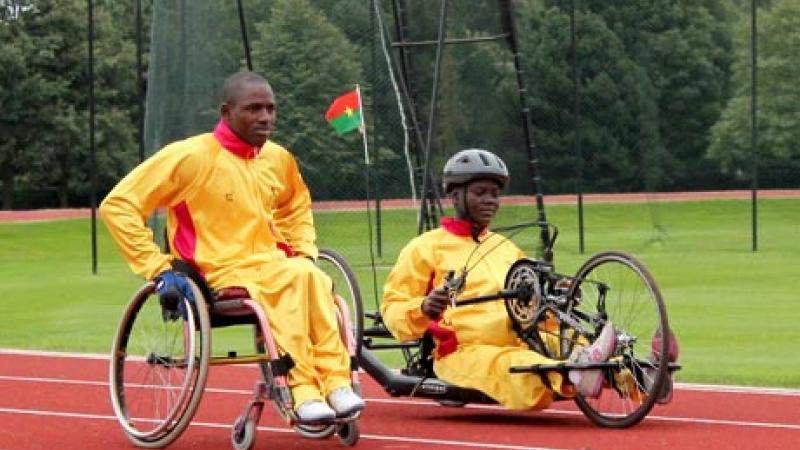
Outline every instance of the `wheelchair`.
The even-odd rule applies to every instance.
[[[178,438],[189,425],[201,401],[210,366],[232,364],[257,364],[263,378],[256,382],[252,397],[232,427],[231,441],[235,450],[253,449],[257,425],[266,402],[271,402],[279,414],[293,429],[306,438],[324,439],[336,434],[343,446],[355,445],[360,435],[357,420],[360,413],[328,423],[303,423],[297,418],[286,376],[292,365],[290,355],[282,355],[271,335],[268,320],[262,310],[243,288],[225,288],[215,291],[210,289],[199,274],[179,261],[177,270],[188,275],[195,300],[181,299],[177,307],[166,307],[156,291],[154,282],[147,282],[135,293],[125,309],[114,338],[110,367],[110,391],[113,408],[125,435],[136,446],[146,448],[164,448]],[[360,392],[356,359],[357,342],[350,314],[353,304],[355,277],[343,257],[333,250],[321,249],[317,265],[333,279],[340,334],[351,356],[353,390]],[[253,329],[254,352],[250,356],[230,352],[225,356],[212,356],[212,329],[236,325],[249,326]]]
[[[572,276],[555,272],[552,249],[559,230],[547,222],[533,222],[510,227],[542,226],[549,228],[552,236],[541,260],[521,259],[508,269],[503,291],[473,298],[457,298],[456,307],[488,301],[503,301],[515,332],[533,350],[559,362],[555,364],[511,367],[511,373],[536,373],[548,384],[545,372],[556,371],[566,376],[570,370],[601,369],[604,377],[604,386],[599,398],[589,398],[578,394],[574,397],[556,396],[556,400],[572,400],[590,421],[601,427],[626,428],[639,423],[663,396],[671,392],[671,372],[679,370],[664,301],[655,280],[643,264],[631,255],[618,251],[604,251],[588,258]],[[432,359],[433,341],[429,334],[410,342],[397,342],[385,327],[379,312],[368,312],[365,316],[372,324],[359,332],[363,337],[359,365],[391,395],[433,399],[445,406],[462,406],[468,403],[495,404],[495,400],[477,390],[455,386],[436,378]],[[617,333],[616,349],[608,361],[599,363],[573,363],[568,359],[576,345],[588,345],[596,339],[605,324],[610,321]],[[405,364],[399,372],[389,369],[376,354],[387,350],[400,351]],[[463,272],[457,276],[452,272],[446,281],[445,288],[456,295],[467,274]],[[355,326],[362,329],[365,323],[359,322]]]

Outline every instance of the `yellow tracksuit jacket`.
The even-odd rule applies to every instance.
[[[481,243],[478,247],[469,234],[469,223],[454,219],[444,218],[441,227],[416,237],[402,250],[385,283],[381,312],[386,326],[398,340],[410,340],[420,337],[430,325],[430,320],[422,313],[421,303],[429,291],[444,284],[444,278],[451,269],[457,276],[464,266],[468,271],[465,287],[459,298],[464,299],[497,292],[503,288],[506,274],[510,266],[524,255],[518,247],[501,235],[486,230],[479,238]],[[509,409],[543,409],[555,398],[537,374],[511,374],[509,367],[556,362],[530,350],[516,335],[502,300],[498,300],[446,309],[438,326],[455,332],[457,343],[456,350],[443,356],[439,350],[441,343],[437,338],[437,349],[434,353],[434,370],[439,378],[452,384],[480,390]],[[562,388],[562,376],[556,373],[548,374],[550,384],[559,392]]]
[[[203,134],[170,144],[152,156],[124,177],[102,202],[99,213],[133,271],[148,280],[169,269],[172,258],[178,257],[193,265],[213,287],[244,286],[266,311],[275,338],[281,350],[290,354],[295,364],[288,377],[296,405],[312,399],[320,399],[335,388],[350,384],[349,357],[339,336],[333,301],[331,280],[308,259],[286,257],[292,254],[317,257],[310,196],[293,156],[278,144],[269,141],[260,149],[249,146],[232,132],[221,120],[213,133]],[[173,255],[162,254],[145,222],[157,208],[166,208],[168,236]]]

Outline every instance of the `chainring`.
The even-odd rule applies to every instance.
[[[539,276],[534,262],[528,259],[520,259],[510,267],[506,277],[504,286],[505,290],[518,291],[515,297],[505,299],[506,310],[518,335],[523,338],[533,329],[536,324],[538,309],[541,299],[541,286]]]

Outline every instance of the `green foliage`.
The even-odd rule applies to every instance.
[[[731,14],[725,0],[658,0],[646,2],[583,2],[588,10],[602,17],[607,25],[621,41],[626,53],[644,72],[652,89],[648,89],[649,100],[657,104],[657,116],[644,118],[647,122],[657,124],[657,140],[641,151],[654,149],[659,152],[658,163],[665,166],[661,185],[650,188],[670,189],[677,185],[693,185],[697,176],[708,171],[708,163],[700,158],[709,144],[708,130],[717,120],[730,91],[729,82],[732,57]],[[582,39],[593,39],[591,33],[580,31]],[[658,147],[663,147],[667,152],[659,151]]]
[[[339,188],[363,184],[363,164],[360,136],[357,132],[339,138],[324,119],[325,111],[336,96],[353,89],[362,77],[358,51],[341,30],[335,26],[318,10],[306,0],[281,0],[273,2],[269,19],[256,27],[258,38],[253,41],[253,57],[255,69],[265,74],[274,89],[278,106],[278,127],[274,139],[296,154],[305,178],[316,198],[323,199],[333,197]]]
[[[4,187],[3,208],[8,210],[14,203],[13,191],[29,192],[34,196],[52,196],[52,205],[67,206],[74,202],[71,198],[84,199],[89,196],[90,167],[87,114],[88,110],[87,21],[86,2],[79,0],[38,0],[19,10],[19,14],[9,17],[0,25],[1,33],[6,37],[0,47],[1,73],[4,80],[2,107],[9,112],[0,123],[4,134],[15,137],[0,144],[0,160],[4,160],[2,178]],[[95,31],[96,83],[107,88],[96,90],[97,152],[97,173],[101,184],[109,186],[130,168],[135,150],[135,129],[129,107],[135,96],[135,78],[128,74],[135,56],[130,43],[124,41],[106,9],[99,7],[95,10]],[[32,207],[38,200],[22,197]]]
[[[650,1],[528,0],[511,2],[535,146],[546,192],[639,191],[738,188],[750,178],[749,61],[749,0],[654,0]],[[404,2],[402,9],[389,0],[253,0],[242,3],[256,70],[262,71],[274,85],[280,106],[276,140],[296,152],[315,198],[364,198],[366,182],[360,135],[337,136],[321,118],[333,97],[361,83],[375,190],[388,197],[409,197],[411,170],[418,186],[430,129],[431,166],[435,175],[449,154],[466,147],[485,147],[500,153],[512,168],[512,193],[531,194],[528,154],[520,111],[515,62],[505,39],[443,46],[437,98],[431,99],[441,2]],[[88,116],[87,12],[85,0],[17,0],[0,2],[0,108],[0,189],[3,208],[87,205],[92,173],[97,175],[99,198],[137,162],[140,110],[136,71],[135,2],[100,0],[94,2],[96,129],[96,169],[90,168]],[[142,1],[147,107],[143,143],[148,154],[177,139],[209,130],[218,119],[219,87],[226,76],[247,66],[236,3],[216,0],[179,0],[164,2]],[[797,146],[798,67],[791,52],[800,45],[797,1],[761,0],[759,5],[759,149],[768,186],[794,186],[800,169]],[[468,2],[448,2],[445,39],[499,37],[505,32],[496,1],[477,0]],[[379,38],[388,38],[387,50],[400,92],[407,88],[413,103],[402,105],[410,135],[401,122],[395,90]],[[394,44],[401,28],[416,45],[401,48]],[[395,13],[403,13],[403,27],[397,26]]]
[[[796,164],[800,159],[800,135],[798,105],[800,101],[800,91],[797,87],[797,81],[800,77],[800,65],[797,61],[797,50],[800,46],[800,3],[788,0],[773,2],[772,8],[761,8],[758,12],[758,57],[757,64],[758,152],[761,158],[773,160],[777,164]],[[742,15],[736,29],[737,58],[734,66],[736,93],[730,100],[721,119],[712,129],[712,143],[708,150],[709,157],[716,161],[724,172],[748,179],[752,172],[751,93],[751,54],[749,44],[751,37],[750,15]]]

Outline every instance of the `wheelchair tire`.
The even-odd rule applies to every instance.
[[[148,282],[135,293],[125,309],[114,338],[110,364],[110,391],[113,408],[124,433],[134,445],[145,448],[162,448],[173,442],[188,426],[199,404],[205,385],[208,371],[211,333],[208,310],[202,294],[195,284],[191,282],[195,303],[182,299],[186,317],[165,315],[153,282]]]
[[[353,338],[355,346],[355,355],[357,359],[360,355],[361,345],[363,338],[363,303],[360,289],[355,274],[342,255],[335,251],[330,249],[320,249],[317,263],[321,270],[333,279],[335,293],[342,297],[349,309],[351,334]]]
[[[333,435],[336,431],[336,425],[328,424],[317,425],[305,424],[294,424],[293,429],[305,438],[318,440],[322,439],[326,439]]]
[[[588,259],[578,270],[567,294],[572,303],[571,307],[590,316],[604,318],[613,324],[618,335],[617,350],[609,361],[620,361],[619,368],[605,369],[605,387],[598,398],[576,397],[576,404],[590,420],[600,426],[614,428],[625,428],[636,424],[648,414],[656,402],[669,377],[668,368],[667,339],[653,339],[662,330],[669,330],[666,308],[660,291],[653,277],[641,262],[626,253],[616,251],[600,252]]]
[[[236,450],[250,450],[254,448],[257,428],[255,420],[249,417],[241,424],[237,422],[232,429],[231,434],[231,439],[232,447]],[[240,430],[236,429],[241,426]]]
[[[350,421],[342,424],[338,427],[337,432],[340,442],[344,446],[350,447],[356,445],[360,437],[360,432],[357,421]]]

